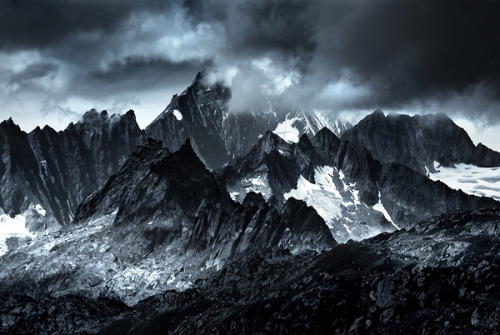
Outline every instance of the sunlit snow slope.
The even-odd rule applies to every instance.
[[[382,205],[370,207],[360,201],[359,196],[359,192],[356,188],[356,183],[345,183],[343,173],[330,166],[315,168],[314,183],[312,183],[302,176],[298,180],[297,187],[284,195],[285,199],[292,197],[305,201],[310,206],[314,207],[318,213],[325,221],[337,242],[342,243],[346,242],[350,239],[355,240],[360,240],[374,236],[385,231],[394,231],[397,227],[392,221]]]
[[[447,185],[451,188],[457,190],[461,189],[465,193],[473,195],[490,197],[496,200],[500,200],[500,167],[485,168],[461,163],[452,167],[441,166],[439,162],[434,162],[434,167],[437,173],[429,173],[429,178],[435,181],[439,180]]]

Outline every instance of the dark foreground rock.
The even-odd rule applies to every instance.
[[[500,274],[499,241],[500,211],[478,211],[454,213],[450,215],[431,219],[408,232],[404,231],[379,236],[361,243],[351,243],[340,245],[328,252],[318,255],[299,255],[252,253],[241,258],[205,280],[199,280],[194,289],[181,293],[168,292],[142,302],[134,307],[142,316],[125,316],[102,330],[99,334],[182,334],[186,333],[305,334],[366,334],[371,333],[404,334],[498,334],[500,330],[500,289],[498,285]]]
[[[498,285],[500,277],[500,211],[496,210],[466,211],[428,219],[411,230],[379,235],[369,240],[338,245],[329,251],[319,254],[310,251],[295,255],[282,251],[255,251],[241,255],[218,271],[209,270],[188,289],[182,292],[169,291],[147,298],[130,308],[114,300],[102,298],[91,299],[68,295],[56,298],[44,293],[36,297],[15,296],[3,292],[0,306],[1,334],[85,334],[89,333],[110,334],[365,334],[379,333],[394,334],[500,334],[500,289]]]

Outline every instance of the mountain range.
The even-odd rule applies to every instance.
[[[269,105],[269,110],[231,112],[231,89],[220,83],[208,84],[202,71],[185,91],[174,97],[162,113],[145,129],[139,129],[133,110],[119,116],[91,110],[78,122],[58,132],[47,126],[25,134],[11,119],[0,123],[0,208],[1,245],[0,304],[1,333],[73,333],[130,334],[214,332],[225,333],[329,333],[406,332],[411,325],[416,333],[455,332],[498,333],[500,325],[498,301],[500,214],[500,154],[480,144],[474,145],[466,132],[445,115],[386,115],[380,111],[373,112],[354,126],[323,114]]]

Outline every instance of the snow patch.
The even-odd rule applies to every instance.
[[[390,226],[381,218],[384,213],[378,214],[382,208],[376,205],[372,208],[368,206],[360,200],[359,191],[356,187],[356,183],[351,183],[346,180],[344,174],[333,167],[329,166],[317,167],[314,172],[314,182],[311,182],[302,176],[299,177],[296,188],[284,194],[285,199],[292,197],[306,202],[308,206],[313,207],[324,220],[326,224],[332,233],[333,237],[340,243],[345,243],[350,239],[359,241],[363,239],[372,237],[384,231],[395,231],[395,225]],[[386,214],[390,221],[390,216]]]
[[[379,200],[377,204],[375,204],[372,208],[382,213],[387,220],[388,221],[394,225],[398,230],[400,229],[394,222],[387,211],[383,205],[381,201],[381,195],[379,191],[378,196]]]
[[[268,184],[267,175],[266,173],[266,175],[254,177],[252,178],[245,178],[242,180],[242,184],[245,188],[245,193],[255,192],[256,193],[261,193],[267,201],[270,197],[272,192]]]
[[[461,190],[466,193],[472,195],[489,197],[494,199],[500,201],[500,167],[491,167],[487,168],[461,163],[452,167],[441,166],[440,162],[434,162],[435,173],[429,172],[429,179],[442,182],[451,188],[457,190]]]
[[[260,193],[267,200],[271,197],[272,191],[269,185],[267,173],[257,174],[248,176],[238,181],[233,185],[228,185],[226,189],[232,199],[237,202],[242,203],[246,195],[251,192]]]
[[[25,228],[26,220],[25,215],[18,214],[13,218],[6,214],[0,214],[0,256],[6,253],[8,250],[6,243],[7,239],[14,237],[26,237],[33,238],[34,236]]]
[[[297,143],[299,140],[300,131],[294,127],[293,126],[294,122],[298,120],[298,118],[293,118],[291,119],[287,119],[284,121],[278,124],[276,128],[272,131],[276,134],[285,140],[285,141],[290,142]]]
[[[47,215],[46,214],[46,210],[44,209],[43,208],[40,204],[37,204],[35,207],[35,209],[38,213],[39,214],[43,216]]]
[[[314,207],[320,216],[324,219],[326,224],[332,229],[331,221],[342,217],[342,212],[341,205],[343,200],[333,181],[334,167],[326,166],[316,168],[314,177],[315,183],[312,183],[302,176],[298,180],[296,189],[293,189],[289,192],[284,194],[285,199],[289,199],[291,197],[305,201],[310,206]]]
[[[241,193],[239,192],[230,192],[230,197],[231,197],[233,201],[237,201],[237,196]]]
[[[180,121],[184,118],[183,117],[182,114],[179,112],[180,111],[175,109],[173,110],[173,114],[179,122]]]

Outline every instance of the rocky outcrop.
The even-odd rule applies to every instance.
[[[219,272],[197,283],[190,291],[179,293],[167,292],[137,305],[135,313],[123,313],[125,317],[106,326],[99,334],[146,334],[161,331],[176,334],[195,332],[208,333],[262,332],[281,333],[394,333],[431,334],[440,333],[497,334],[500,323],[497,316],[500,311],[497,302],[500,271],[497,255],[499,251],[498,234],[499,211],[484,210],[455,213],[430,219],[412,230],[381,235],[369,240],[340,245],[323,254],[294,256],[284,253],[256,253],[242,254],[239,259],[229,263]]]

